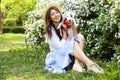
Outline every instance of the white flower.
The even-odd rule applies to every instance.
[[[119,58],[118,63],[120,63],[120,59]]]

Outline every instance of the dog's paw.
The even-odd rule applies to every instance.
[[[78,24],[75,24],[76,27],[78,27]]]

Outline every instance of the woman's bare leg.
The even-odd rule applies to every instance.
[[[80,61],[86,64],[86,65],[90,65],[94,63],[84,54],[83,50],[82,50],[77,42],[74,42],[74,52],[73,56]]]
[[[82,34],[78,34],[77,36],[79,41],[79,46],[83,51],[84,49],[84,42],[85,40],[83,35]],[[78,64],[80,62],[76,57],[75,60],[75,64]]]
[[[79,60],[80,61],[86,64],[89,71],[90,70],[91,70],[97,73],[103,73],[105,71],[100,67],[98,66],[100,65],[98,65],[91,60],[84,54],[83,50],[82,50],[77,42],[74,42],[74,51],[73,56]]]
[[[84,47],[85,39],[83,35],[79,33],[77,36],[79,41],[79,46],[83,51],[84,49]]]
[[[81,61],[79,61],[76,57],[75,60],[73,67],[73,70],[77,70],[76,71],[80,72],[84,71],[83,65]],[[78,36],[79,42],[79,46],[83,51],[84,47],[84,36],[81,34],[76,35]]]

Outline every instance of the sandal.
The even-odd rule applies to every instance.
[[[85,70],[82,65],[83,64],[74,64],[72,70],[74,71],[81,72],[85,71]]]
[[[94,63],[95,64],[93,64],[89,66],[87,66],[88,70],[94,71],[96,73],[104,73],[104,70],[98,65]]]

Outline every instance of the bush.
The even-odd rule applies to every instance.
[[[96,58],[105,59],[110,60],[113,55],[115,52],[115,50],[113,48],[116,43],[118,37],[116,36],[120,35],[118,33],[118,23],[120,22],[119,19],[119,13],[118,13],[120,10],[119,11],[119,6],[117,6],[120,1],[113,1],[101,0],[103,1],[97,0],[83,0],[79,1],[75,2],[77,3],[67,2],[69,1],[64,1],[63,6],[64,8],[62,9],[71,10],[72,10],[76,12],[76,16],[79,21],[78,32],[82,33],[85,37],[86,43],[85,49],[85,53],[87,53],[87,55]],[[69,6],[69,9],[67,9],[66,5]]]
[[[7,33],[11,32],[11,29],[8,27],[4,27],[3,29],[3,33]]]
[[[40,1],[41,2],[37,3],[36,7],[37,5],[37,9],[28,13],[29,15],[28,19],[27,19],[26,23],[25,27],[26,25],[26,29],[25,34],[26,32],[25,40],[26,46],[35,47],[39,47],[43,45],[44,43],[44,22],[42,18],[43,8],[44,10],[45,5],[46,4],[44,4]]]
[[[25,31],[24,27],[20,26],[12,27],[8,26],[10,27],[3,27],[3,33],[11,33],[9,32],[14,33],[25,33]]]
[[[62,0],[58,0],[59,3],[61,3],[63,11],[63,12],[71,10],[74,12],[76,12],[76,14],[75,18],[78,23],[79,21],[78,31],[84,35],[86,40],[85,53],[92,57],[97,58],[110,60],[113,55],[115,52],[114,48],[113,50],[114,45],[118,43],[119,43],[118,39],[117,39],[120,34],[118,34],[118,26],[120,25],[119,16],[118,10],[119,12],[119,6],[117,6],[119,2],[120,1],[108,0],[82,0],[74,1],[74,2]],[[42,46],[43,41],[41,40],[44,40],[43,26],[43,22],[41,18],[41,16],[43,12],[43,10],[46,4],[47,4],[52,0],[48,0],[48,3],[44,3],[41,1],[36,5],[38,5],[36,10],[32,12],[31,13],[28,18],[28,22],[30,22],[26,25],[28,26],[26,30],[26,44],[32,46],[36,47],[37,46]],[[116,42],[117,40],[117,43]]]
[[[26,30],[22,27],[15,27],[11,29],[11,32],[14,33],[24,33],[25,31]]]
[[[114,58],[113,56],[113,61],[117,62],[118,67],[120,70],[120,44],[119,46],[117,45],[114,46],[115,51]]]

